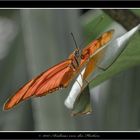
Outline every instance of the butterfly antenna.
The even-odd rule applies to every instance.
[[[85,43],[90,36],[98,29],[96,28],[100,26],[99,25],[104,18],[104,16],[101,16],[101,17],[98,21],[95,26],[94,25],[95,30],[88,33],[85,38],[84,40],[80,45],[80,47],[85,44]]]
[[[79,49],[79,48],[76,41],[74,36],[72,32],[71,31],[71,35],[74,41],[76,48]]]

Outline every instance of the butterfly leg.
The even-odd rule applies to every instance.
[[[83,75],[81,73],[80,71],[80,73],[82,80],[86,82],[88,86],[89,82],[87,79],[83,79]],[[82,90],[82,87],[78,81],[77,81],[79,84]]]
[[[96,66],[96,67],[104,71],[108,70],[97,65]]]
[[[86,81],[87,85],[89,82],[85,79],[83,79],[83,76],[81,72],[78,74],[81,76],[81,80]],[[79,85],[82,91],[82,87],[83,87],[77,79],[76,80]]]
[[[82,90],[82,87],[78,80],[76,78],[76,80]]]
[[[88,86],[89,83],[90,82],[86,79],[83,80],[87,83]]]

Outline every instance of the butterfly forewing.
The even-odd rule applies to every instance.
[[[41,74],[34,79],[30,81],[17,91],[16,94],[9,99],[4,106],[5,111],[6,110],[11,108],[20,102],[30,97],[35,95],[36,96],[43,96],[43,95],[51,92],[51,90],[54,90],[59,88],[60,87],[66,87],[70,80],[72,75],[69,75],[68,78],[66,73],[70,73],[68,71],[72,72],[72,70],[69,66],[71,62],[72,61],[68,59],[68,60],[62,62],[58,64],[46,71]],[[65,76],[65,80],[64,81],[62,80]]]
[[[114,31],[115,30],[110,30],[110,31],[103,33],[103,35],[97,39],[96,44],[92,45],[92,44],[88,47],[90,47],[91,55],[93,54],[100,48],[107,44],[112,38]],[[87,64],[85,72],[83,76],[83,79],[86,79],[94,70],[96,66],[96,64],[101,57],[102,57],[103,53],[103,51],[98,52],[96,55],[92,56],[94,57],[89,58],[89,60]]]

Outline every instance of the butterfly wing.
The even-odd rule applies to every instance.
[[[115,30],[110,30],[110,31],[103,33],[102,36],[97,39],[97,40],[90,43],[88,48],[86,49],[89,49],[90,54],[88,55],[91,55],[95,53],[98,49],[102,47],[109,42],[112,38],[114,31]],[[103,51],[98,52],[96,55],[92,56],[94,57],[89,58],[89,60],[87,64],[85,72],[83,76],[83,79],[86,79],[94,70],[96,66],[97,61],[99,60],[103,53]]]
[[[72,68],[70,66],[72,60],[68,59],[68,60],[62,62],[49,69],[27,83],[22,87],[9,99],[8,100],[4,106],[4,110],[6,110],[10,109],[22,101],[23,101],[31,97],[32,96],[43,96],[54,91],[58,90],[59,88],[63,88],[67,86],[71,80],[73,76],[74,72]]]

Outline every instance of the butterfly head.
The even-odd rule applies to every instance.
[[[78,48],[77,47],[74,51],[74,53],[73,53],[76,60],[79,66],[81,59],[81,50]]]
[[[78,48],[76,48],[74,52],[74,56],[77,58],[79,58],[81,56],[80,49]]]

